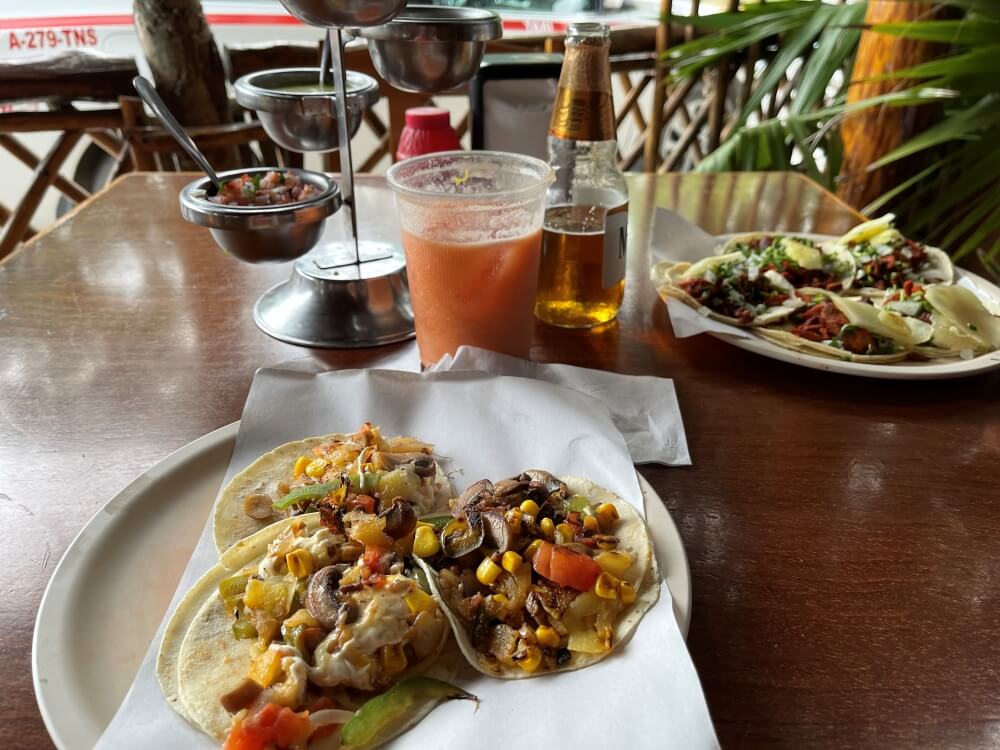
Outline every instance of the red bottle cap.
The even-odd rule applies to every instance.
[[[405,123],[407,127],[418,129],[445,129],[450,128],[450,113],[445,109],[434,107],[414,107],[406,110],[405,115]]]

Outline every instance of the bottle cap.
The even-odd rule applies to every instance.
[[[445,109],[434,107],[414,107],[406,110],[405,115],[405,123],[407,127],[418,129],[446,129],[450,128],[450,113]]]

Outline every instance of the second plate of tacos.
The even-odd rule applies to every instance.
[[[433,454],[433,445],[413,437],[383,437],[378,427],[366,423],[354,434],[331,434],[287,443],[262,456],[233,478],[220,494],[213,511],[214,537],[220,555],[241,539],[277,521],[314,510],[325,498],[343,502],[375,513],[395,498],[402,498],[413,506],[418,516],[446,508],[452,493],[450,481]]]
[[[452,505],[452,515],[438,523],[439,529],[418,528],[413,550],[451,622],[460,648],[474,669],[496,678],[517,679],[585,667],[600,660],[622,646],[659,597],[659,577],[645,523],[634,506],[584,478],[554,476],[538,469],[494,483],[484,479],[470,486]]]
[[[843,297],[820,289],[802,289],[799,294],[809,303],[782,328],[758,329],[756,334],[785,348],[854,362],[887,363],[902,361],[919,345],[931,340],[932,328],[930,324],[917,318],[907,318],[894,311],[877,309],[866,301]]]

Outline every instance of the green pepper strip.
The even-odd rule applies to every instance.
[[[340,487],[342,483],[340,479],[336,479],[328,482],[318,484],[306,485],[294,488],[287,494],[279,500],[272,504],[275,509],[284,510],[295,504],[305,501],[319,500]]]
[[[453,516],[449,514],[443,514],[439,515],[429,515],[421,517],[418,520],[423,523],[433,526],[436,531],[439,531],[452,521],[455,520]]]
[[[590,506],[590,501],[585,495],[574,495],[566,502],[566,510],[574,512],[582,512],[587,510]]]
[[[342,728],[341,741],[343,750],[359,750],[378,746],[397,736],[416,723],[440,702],[453,699],[478,700],[474,695],[443,681],[424,676],[411,676],[403,679],[386,692],[366,702]]]

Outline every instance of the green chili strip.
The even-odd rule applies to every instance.
[[[386,692],[366,702],[342,728],[341,743],[342,750],[361,750],[378,746],[397,736],[416,723],[442,701],[454,699],[478,700],[475,696],[446,682],[424,676],[411,676],[403,679]]]
[[[436,531],[439,531],[452,521],[455,520],[453,516],[449,514],[442,514],[438,515],[429,515],[421,517],[418,520],[423,523],[433,526]]]
[[[294,488],[287,494],[279,500],[273,503],[274,508],[280,510],[284,510],[293,505],[303,502],[321,499],[340,487],[342,483],[340,479],[336,479],[329,482],[302,486]]]

